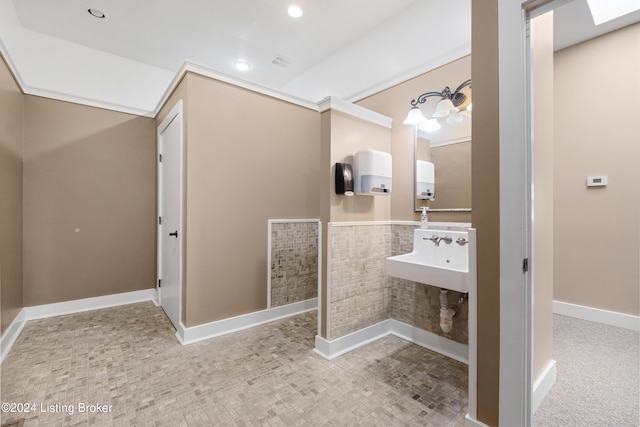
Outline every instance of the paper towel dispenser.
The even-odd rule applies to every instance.
[[[353,172],[352,167],[350,163],[335,163],[335,193],[340,195],[353,196],[354,192],[353,185]]]
[[[435,198],[435,171],[434,164],[430,162],[419,160],[417,160],[416,177],[416,198],[424,200],[431,200]]]
[[[354,190],[356,194],[367,195],[389,195],[392,190],[392,158],[390,154],[385,152],[370,149],[357,152],[354,156],[353,173],[354,171]]]

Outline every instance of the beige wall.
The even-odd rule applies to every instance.
[[[430,157],[435,166],[436,198],[437,204],[430,204],[435,208],[471,208],[471,157],[472,141],[467,141],[459,143],[432,147]],[[429,216],[434,220],[439,216],[448,215],[447,221],[470,222],[471,214],[467,213],[443,214],[433,213]]]
[[[640,105],[640,23],[558,52],[555,56],[555,155],[554,173],[555,197],[554,300],[639,316],[640,312],[639,242],[640,194],[640,154],[638,113]],[[608,186],[601,188],[586,188],[586,180],[588,175],[608,175]]]
[[[79,105],[26,95],[25,102],[24,217],[24,306],[30,306],[152,288],[155,284],[155,120]]]
[[[267,308],[267,219],[300,218],[318,218],[320,214],[319,198],[320,184],[320,115],[315,111],[194,74],[187,74],[186,151],[186,235],[185,326],[189,327]]]
[[[472,201],[473,205],[472,224],[477,230],[477,263],[478,267],[477,280],[477,420],[491,426],[498,426],[499,408],[500,321],[500,252],[499,145],[498,56],[498,0],[487,0],[480,2],[472,1],[472,70],[473,88]]]
[[[554,239],[553,203],[554,199],[553,169],[554,159],[553,132],[554,114],[553,103],[554,96],[553,73],[553,13],[551,12],[531,20],[533,85],[533,176],[534,182],[533,207],[534,211],[533,232],[533,269],[534,291],[533,316],[534,327],[533,362],[533,377],[534,383],[543,373],[552,359],[553,325],[552,309],[554,261],[553,257]]]
[[[382,126],[365,121],[335,110],[327,110],[320,115],[320,150],[319,157],[321,161],[320,178],[320,218],[323,224],[322,235],[322,287],[320,297],[320,335],[328,339],[329,305],[329,291],[328,250],[329,244],[327,236],[329,222],[352,221],[381,221],[391,219],[391,199],[396,191],[395,184],[396,163],[392,153],[393,186],[391,196],[370,196],[360,195],[348,196],[335,194],[335,162],[353,163],[353,155],[358,151],[364,149],[373,149],[391,153],[391,130]]]
[[[471,77],[471,57],[467,56],[390,88],[357,102],[361,106],[380,113],[393,119],[391,134],[391,152],[393,160],[393,191],[391,195],[391,219],[396,220],[402,220],[419,221],[420,214],[414,212],[413,137],[413,128],[402,124],[411,106],[410,102],[421,94],[428,91],[440,91],[447,86],[453,89],[463,82]],[[470,222],[470,216],[466,214],[450,214],[433,212],[429,216],[430,221],[441,221]],[[431,99],[423,107],[424,115],[435,109],[436,102]],[[436,181],[436,192],[443,190]]]
[[[23,198],[22,194],[23,180],[23,134],[24,108],[23,95],[3,59],[0,56],[0,294],[1,328],[0,333],[4,333],[7,328],[16,317],[23,306],[22,299],[22,270],[23,266],[22,247],[22,210]]]
[[[358,151],[365,149],[371,149],[391,153],[390,136],[391,130],[382,126],[370,123],[338,111],[331,111],[331,151],[329,164],[322,167],[331,169],[331,176],[329,183],[329,201],[331,208],[330,221],[382,221],[391,219],[391,201],[395,192],[395,179],[391,194],[387,196],[376,196],[356,195],[352,196],[336,195],[335,190],[335,162],[344,162],[353,164],[354,154]],[[396,169],[392,167],[392,174],[395,175]]]

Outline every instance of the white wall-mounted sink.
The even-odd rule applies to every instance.
[[[469,237],[468,232],[430,229],[415,229],[414,234],[414,241],[413,252],[386,258],[386,271],[388,275],[451,290],[465,293],[469,291]]]

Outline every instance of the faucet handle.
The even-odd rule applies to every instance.
[[[460,246],[464,246],[466,244],[470,242],[466,239],[462,237],[461,237],[456,240],[456,243],[460,245]]]

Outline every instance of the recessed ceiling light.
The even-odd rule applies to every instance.
[[[95,8],[90,8],[86,11],[92,16],[99,19],[108,19],[108,15],[105,12]]]
[[[251,68],[251,64],[247,61],[245,60],[236,60],[234,63],[236,69],[240,71],[246,71],[250,69]]]
[[[288,14],[292,17],[297,18],[303,15],[303,11],[299,6],[295,5],[291,5],[288,9]]]

